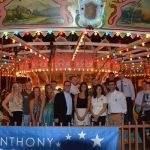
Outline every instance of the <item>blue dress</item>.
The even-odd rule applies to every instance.
[[[49,102],[45,104],[45,106],[43,110],[42,119],[42,123],[41,121],[42,125],[45,125],[46,122],[48,126],[52,126],[53,125],[54,117],[54,99],[50,99],[52,100],[49,100]]]

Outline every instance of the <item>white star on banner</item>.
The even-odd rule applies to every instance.
[[[71,136],[69,134],[66,136],[67,140],[70,140],[71,138]]]
[[[99,138],[98,133],[95,138],[96,139],[91,139],[94,143],[93,147],[95,147],[97,145],[101,147],[101,141],[103,141],[103,138]]]
[[[61,144],[59,142],[55,145],[60,148]]]
[[[85,137],[86,133],[84,133],[83,131],[77,135],[81,136],[80,137],[80,139],[85,139]]]

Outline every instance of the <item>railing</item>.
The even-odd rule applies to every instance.
[[[120,136],[119,134],[120,139],[119,144],[119,149],[122,150],[150,150],[150,122],[146,122],[148,123],[143,122],[143,124],[139,125],[138,124],[130,125],[132,124],[124,125],[119,126],[120,130]],[[9,122],[5,122],[5,124],[1,122],[0,121],[0,125],[2,125],[9,126]],[[105,128],[109,127],[111,127],[107,124],[106,124]],[[38,128],[40,125],[41,127],[40,123],[37,123]],[[29,126],[33,126],[31,122],[29,125]],[[23,122],[21,126],[24,126],[24,124]],[[15,126],[17,126],[16,122],[14,125]],[[53,123],[53,126],[55,126],[55,123]],[[48,127],[48,125],[46,124],[44,125]],[[68,126],[71,126],[71,124],[68,124]],[[100,124],[98,127],[102,127]],[[62,124],[61,125],[62,127]],[[92,126],[93,128],[93,125]]]

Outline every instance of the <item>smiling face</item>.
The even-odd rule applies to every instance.
[[[87,85],[86,84],[82,84],[81,87],[81,91],[84,92],[87,90]]]
[[[34,97],[37,98],[40,96],[40,88],[39,87],[35,87],[33,90],[34,94]]]
[[[118,75],[120,79],[123,79],[124,77],[124,73],[120,71],[119,73],[118,71]]]
[[[100,95],[102,92],[101,86],[97,86],[96,91],[97,95]]]
[[[108,87],[110,91],[111,92],[112,92],[116,89],[116,85],[115,82],[110,82],[108,83]]]
[[[70,92],[71,83],[68,81],[64,83],[64,91],[69,92]]]

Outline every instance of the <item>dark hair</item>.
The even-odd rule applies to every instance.
[[[117,73],[123,73],[124,75],[125,71],[126,70],[121,70]]]
[[[67,82],[71,84],[72,83],[68,80],[65,80],[64,82],[64,86],[66,82],[67,84]]]
[[[148,85],[150,85],[150,82],[147,82]]]
[[[116,75],[112,72],[110,72],[109,75],[111,74]]]
[[[110,83],[114,83],[116,86],[116,81],[114,80],[110,80],[109,79],[108,84]]]
[[[46,105],[49,101],[49,99],[47,89],[48,86],[52,86],[50,84],[46,84],[45,87],[45,93],[46,101]]]
[[[51,83],[57,83],[56,80],[52,80]]]
[[[94,89],[93,94],[95,99],[97,96],[97,88],[100,87],[101,87],[101,94],[104,95],[105,95],[103,87],[101,84],[99,84],[95,86]]]
[[[142,83],[147,83],[145,84],[149,83],[145,80],[143,80]]]
[[[70,77],[70,81],[71,80],[75,77],[76,78],[78,77],[74,75]]]
[[[81,93],[82,91],[81,87],[82,89],[82,85],[86,85],[86,89],[85,93],[86,99],[88,96],[88,86],[86,82],[82,82],[80,85],[79,90]]]

